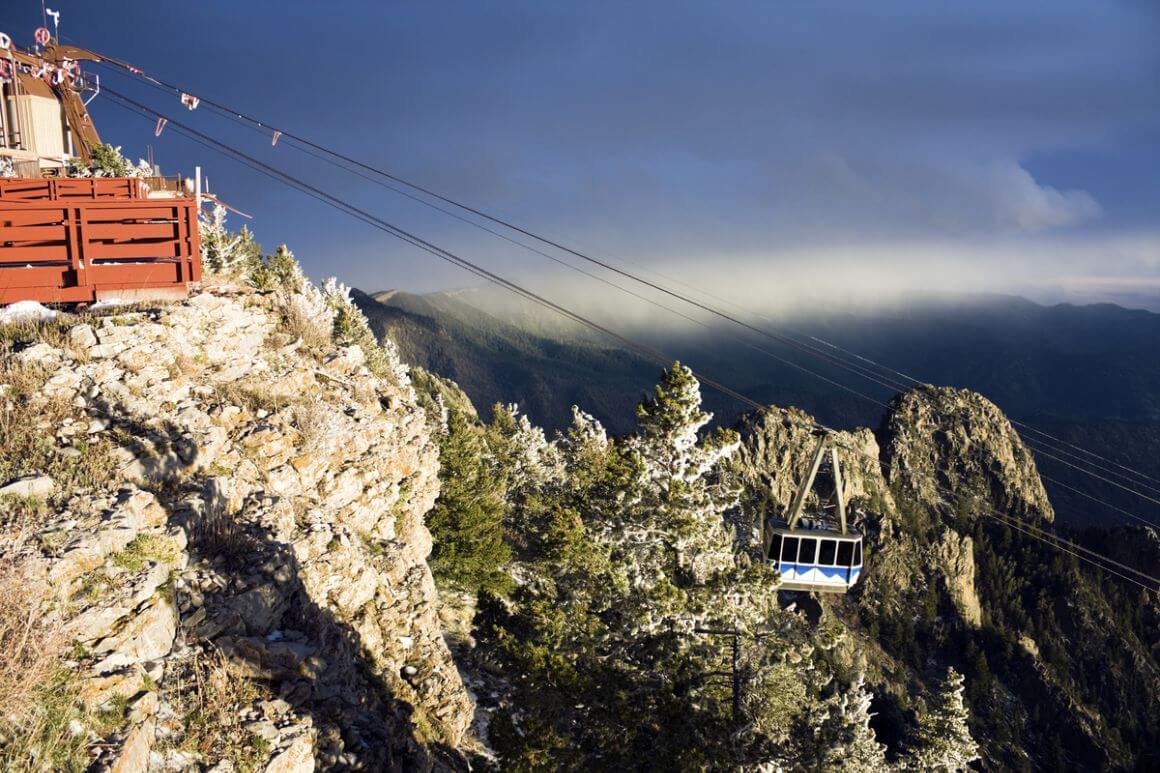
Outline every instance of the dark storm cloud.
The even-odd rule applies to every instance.
[[[431,44],[402,50],[386,81],[426,129],[399,129],[397,138],[414,152],[413,164],[463,191],[574,229],[605,229],[635,248],[749,250],[805,243],[1034,232],[1098,223],[1105,210],[1092,192],[1035,177],[1024,163],[1033,154],[1114,144],[1121,133],[1157,127],[1157,39],[1145,16],[1131,6],[1102,3],[700,4],[615,5],[596,3],[556,8],[545,16],[504,16],[478,10],[476,19],[455,18],[433,42],[421,35],[428,17],[412,16],[414,38]]]
[[[1155,232],[1160,193],[1135,178],[1160,169],[1160,152],[1153,141],[1160,124],[1160,27],[1155,5],[1144,0],[1024,2],[457,2],[101,3],[62,2],[66,25],[125,57],[437,187],[566,237],[664,265],[743,267],[773,282],[818,271],[858,278],[858,287],[976,282],[1071,288],[1111,271],[1115,282],[1155,277],[1160,260]],[[312,206],[218,165],[213,174],[259,214],[258,233],[295,244],[313,273],[341,273],[360,284],[426,287],[465,281],[333,218],[304,217]],[[430,235],[519,272],[531,270],[506,246],[398,203],[359,183],[357,193]],[[97,117],[120,127],[110,110]]]

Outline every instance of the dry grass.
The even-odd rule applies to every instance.
[[[261,693],[256,682],[249,679],[242,670],[218,652],[200,652],[191,659],[177,694],[168,696],[182,720],[184,734],[176,740],[179,749],[199,755],[206,767],[227,759],[239,771],[253,770],[269,756],[270,747],[266,740],[254,735],[245,728],[239,715],[243,709],[248,708],[261,699],[274,696]]]
[[[89,361],[88,352],[73,345],[69,336],[71,328],[83,321],[86,317],[76,316],[68,316],[53,320],[34,322],[22,322],[0,325],[0,349],[17,349],[37,343],[44,343],[63,351],[74,359],[83,362]]]
[[[251,546],[251,541],[235,514],[228,513],[223,503],[208,503],[206,510],[195,522],[191,539],[192,546],[203,556],[209,557],[224,556],[228,558],[234,558],[244,555]]]
[[[282,306],[283,315],[284,331],[293,337],[301,339],[306,350],[315,353],[319,352],[332,346],[331,327],[329,323],[321,324],[318,319],[310,314],[301,304],[287,303]]]
[[[48,602],[30,579],[28,559],[18,557],[22,554],[14,549],[7,558],[0,558],[0,737],[8,740],[0,745],[0,770],[83,770],[87,762],[86,739],[73,733],[70,724],[85,718],[76,701],[76,693],[71,674],[62,664],[67,642],[60,617],[50,612]]]
[[[4,385],[0,399],[0,445],[6,452],[0,460],[0,478],[6,479],[36,472],[42,472],[52,463],[55,452],[54,434],[67,417],[79,421],[83,415],[66,400],[41,397],[40,393],[49,374],[46,369],[36,365],[19,363],[10,359],[0,361],[0,384]]]
[[[183,376],[188,378],[194,376],[202,369],[202,365],[195,358],[185,354],[177,354],[172,362],[168,365],[167,369],[171,378],[176,379]]]
[[[56,348],[63,349],[69,348],[68,330],[75,324],[75,320],[57,320],[18,322],[0,325],[0,341],[10,346],[22,346],[37,343],[46,343]]]
[[[0,496],[0,550],[2,550],[6,541],[14,536],[23,536],[38,528],[44,523],[49,512],[48,506],[44,499],[37,497],[26,497],[11,495]]]
[[[0,735],[10,735],[11,741],[0,745],[0,771],[73,771],[80,773],[88,769],[90,760],[87,732],[93,717],[85,711],[79,701],[76,681],[71,672],[64,668],[60,668],[48,677],[48,682],[36,686],[34,705],[30,714],[23,723],[15,724],[0,719]]]
[[[319,401],[302,402],[294,407],[295,424],[300,434],[301,446],[303,451],[312,452],[324,447],[326,438],[332,430],[331,414]]]
[[[62,624],[58,616],[48,613],[48,603],[29,577],[31,565],[27,558],[0,558],[0,717],[23,717],[32,703],[37,687],[48,682],[58,666],[58,660],[65,643]]]
[[[72,446],[78,453],[71,455],[60,454],[54,435],[67,419],[87,424],[88,417],[63,397],[48,398],[42,395],[41,390],[49,374],[43,367],[20,363],[8,358],[0,358],[0,413],[0,446],[4,452],[0,457],[0,484],[25,475],[43,474],[52,478],[57,488],[56,497],[61,500],[79,489],[103,487],[112,481],[116,470],[112,455],[112,444],[107,438],[82,435],[74,438]]]
[[[293,402],[292,396],[271,392],[268,385],[256,379],[244,378],[236,381],[220,384],[215,387],[216,394],[223,402],[241,407],[251,412],[262,410],[272,413],[288,406]]]

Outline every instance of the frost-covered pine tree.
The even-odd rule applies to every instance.
[[[517,675],[523,713],[521,732],[499,743],[505,765],[543,763],[542,748],[578,748],[605,767],[629,766],[647,758],[655,767],[715,768],[769,758],[748,751],[770,747],[757,720],[741,755],[728,735],[740,714],[769,705],[771,692],[791,676],[778,657],[771,629],[780,629],[774,579],[764,566],[741,566],[723,515],[737,500],[737,490],[721,482],[717,466],[739,447],[732,433],[701,434],[711,417],[701,409],[700,386],[690,370],[678,364],[663,373],[660,385],[638,405],[639,431],[625,439],[611,439],[597,420],[577,408],[570,429],[553,444],[563,469],[554,485],[541,486],[513,506],[516,584],[509,604],[489,604],[479,638],[483,649]],[[521,430],[513,412],[499,411],[504,437],[525,437],[530,449],[540,447],[539,435]],[[731,658],[734,640],[744,640],[744,657]],[[722,676],[722,669],[736,662],[739,680]],[[755,700],[738,700],[743,690]]]
[[[209,272],[246,273],[261,260],[261,248],[254,240],[250,231],[244,225],[240,232],[231,232],[226,225],[226,209],[220,205],[216,205],[209,214],[203,213],[199,216],[202,246],[203,267]]]
[[[518,404],[496,404],[493,408],[493,418],[489,433],[494,452],[508,471],[509,494],[522,495],[532,490],[557,483],[562,473],[562,462],[558,449],[546,437],[543,429],[533,424],[526,415],[521,414]]]
[[[873,696],[865,687],[864,679],[860,674],[848,690],[839,692],[817,705],[803,717],[803,723],[790,744],[788,759],[783,760],[785,767],[792,770],[825,771],[843,770],[853,773],[867,773],[889,769],[885,756],[885,747],[878,742],[870,723],[871,717],[870,706]]]
[[[970,762],[979,759],[978,745],[971,736],[968,725],[969,714],[963,698],[965,683],[964,677],[951,667],[929,712],[920,716],[916,742],[912,751],[903,761],[905,767],[909,769],[931,771],[954,771],[965,770]]]
[[[626,525],[641,544],[655,547],[645,552],[655,572],[666,562],[674,563],[674,581],[701,583],[714,573],[730,569],[735,561],[732,536],[725,528],[724,513],[737,504],[739,489],[722,483],[715,475],[717,466],[740,448],[736,433],[720,432],[702,441],[699,433],[713,416],[701,410],[700,385],[690,369],[678,363],[664,372],[653,394],[637,405],[639,431],[629,445],[645,465],[637,522]]]
[[[333,340],[341,346],[357,345],[363,352],[368,368],[377,375],[389,378],[407,393],[413,395],[409,369],[403,362],[393,341],[384,337],[381,344],[376,338],[368,320],[351,298],[351,288],[331,277],[324,281],[321,292],[333,312]]]
[[[107,144],[101,144],[92,148],[90,161],[86,163],[77,158],[70,159],[66,172],[67,176],[77,178],[86,178],[95,177],[102,178],[115,177],[146,178],[154,176],[154,168],[146,161],[140,158],[136,165],[122,155],[120,146],[115,147]]]

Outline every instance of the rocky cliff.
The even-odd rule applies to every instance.
[[[1148,697],[1160,689],[1160,671],[1147,632],[1156,630],[1157,598],[1129,584],[1113,588],[1101,574],[1087,572],[1073,559],[983,514],[996,512],[1031,521],[1051,521],[1054,515],[1030,452],[1007,418],[988,400],[965,389],[923,387],[896,398],[880,430],[836,433],[852,520],[866,535],[866,570],[860,583],[847,596],[812,600],[798,594],[794,600],[803,607],[814,606],[819,625],[839,622],[850,634],[832,653],[841,668],[865,673],[875,693],[879,740],[900,744],[909,715],[923,706],[918,697],[930,689],[931,676],[951,665],[967,673],[974,732],[983,745],[986,769],[1049,769],[1081,764],[1115,769],[1149,765],[1153,757],[1137,743],[1153,735],[1160,719]],[[795,409],[770,409],[738,422],[743,444],[731,467],[743,486],[743,502],[753,513],[782,515],[809,463],[814,446],[813,417]],[[1152,530],[1138,529],[1091,543],[1099,551],[1130,542],[1146,553],[1156,541]],[[1150,558],[1133,561],[1147,567]]]
[[[329,330],[294,312],[306,302],[287,291],[261,293],[226,285],[208,288],[173,306],[62,318],[24,331],[1,353],[5,417],[32,425],[4,429],[31,449],[24,459],[5,459],[5,536],[0,567],[49,601],[37,633],[69,648],[59,686],[68,697],[62,718],[70,760],[121,772],[206,766],[290,772],[338,766],[397,770],[456,764],[473,708],[440,632],[435,587],[425,561],[432,544],[423,517],[438,495],[438,453],[402,367],[372,368],[362,347],[333,345]],[[0,752],[19,765],[19,754],[45,754],[10,737]],[[49,723],[46,711],[32,711],[36,722]]]
[[[1037,470],[1034,458],[1005,415],[989,400],[970,390],[924,386],[899,396],[892,404],[884,432],[888,440],[885,445],[884,461],[890,482],[897,485],[918,505],[929,508],[982,505],[1017,517],[1053,521],[1054,513]]]

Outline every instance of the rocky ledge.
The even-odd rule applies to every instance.
[[[310,319],[288,325],[288,312],[301,306],[292,295],[223,286],[202,290],[181,304],[57,323],[57,335],[4,353],[6,375],[35,373],[36,390],[17,396],[13,383],[0,388],[4,397],[59,407],[60,426],[34,428],[58,457],[103,454],[95,485],[63,485],[42,473],[7,482],[8,528],[0,563],[20,569],[22,584],[42,589],[64,639],[69,695],[81,709],[69,727],[97,769],[128,771],[189,769],[303,771],[315,768],[416,769],[458,764],[457,752],[472,717],[472,706],[440,632],[435,586],[425,560],[432,544],[423,517],[438,495],[437,451],[401,365],[375,376],[359,346],[336,346],[326,326],[307,335]],[[30,534],[13,537],[14,512],[37,500],[46,511]]]

